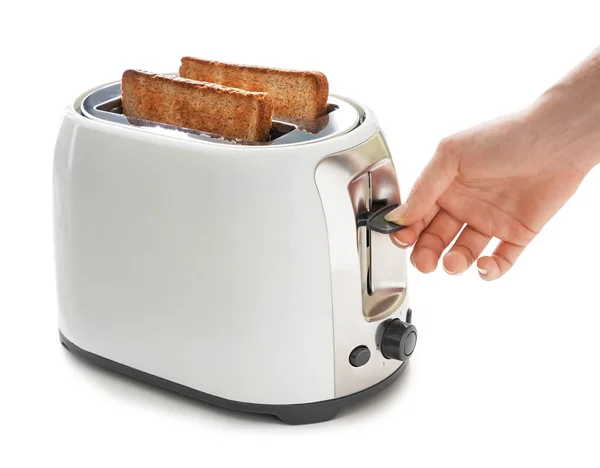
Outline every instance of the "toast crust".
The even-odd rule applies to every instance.
[[[155,74],[139,70],[126,70],[122,78],[122,93],[123,111],[125,116],[164,123],[172,125],[254,142],[263,142],[268,140],[272,124],[273,102],[270,96],[265,93],[250,91],[178,77]]]
[[[280,116],[301,119],[316,119],[326,114],[329,90],[327,78],[323,73],[314,71],[301,71],[255,66],[229,64],[216,61],[211,61],[187,56],[182,58],[182,62],[179,70],[179,76],[195,80],[214,83],[257,92],[266,92],[273,98],[274,108],[274,113]]]

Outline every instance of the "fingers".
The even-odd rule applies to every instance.
[[[406,202],[387,215],[385,220],[408,226],[423,219],[431,210],[440,196],[444,193],[454,180],[458,172],[460,146],[456,140],[448,139],[441,142],[434,156],[427,165],[412,189]]]
[[[499,278],[507,272],[514,264],[525,247],[502,241],[499,244],[491,256],[487,257],[482,257],[477,261],[477,265],[480,276],[485,280],[491,281]]]
[[[391,234],[392,241],[398,246],[402,248],[408,247],[414,244],[423,230],[428,226],[440,210],[439,205],[435,204],[422,220],[418,221],[415,223]]]
[[[467,270],[477,259],[481,254],[491,239],[491,237],[481,233],[470,226],[468,224],[463,230],[454,244],[447,254],[443,257],[443,266],[445,271],[450,274],[460,274]]]
[[[419,236],[412,253],[411,260],[414,266],[423,273],[429,273],[435,270],[443,252],[460,231],[464,223],[460,221],[445,210],[441,209],[431,222]]]

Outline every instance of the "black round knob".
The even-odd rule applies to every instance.
[[[404,322],[399,319],[394,319],[386,324],[382,336],[380,349],[385,358],[406,361],[412,354],[415,348],[417,340],[417,331],[414,325]]]

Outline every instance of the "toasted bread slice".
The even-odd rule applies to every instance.
[[[122,103],[125,116],[148,120],[254,142],[262,142],[268,139],[272,124],[273,104],[271,97],[265,93],[253,92],[171,76],[153,74],[137,70],[126,70],[122,78]]]
[[[300,119],[315,119],[326,114],[328,94],[328,82],[326,76],[319,72],[285,70],[265,67],[235,65],[189,57],[183,57],[179,72],[180,76],[196,80],[217,83],[223,85],[254,91],[266,92],[273,98],[275,115]]]

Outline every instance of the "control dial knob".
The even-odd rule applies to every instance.
[[[383,331],[380,348],[382,353],[386,358],[404,361],[408,360],[412,354],[415,348],[417,340],[417,331],[415,326],[409,323],[405,323],[399,319],[394,319],[387,323]]]

